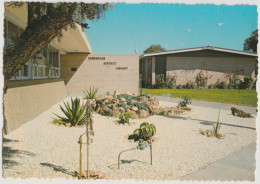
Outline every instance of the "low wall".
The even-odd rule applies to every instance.
[[[58,82],[48,83],[28,86],[22,87],[11,88],[7,90],[7,92],[4,96],[5,115],[7,122],[7,131],[10,132],[18,128],[22,125],[36,117],[48,109],[55,104],[66,98],[67,94],[64,82],[60,81]]]
[[[119,93],[124,93],[128,92],[135,93],[139,93],[139,55],[105,55],[99,54],[97,55],[89,55],[78,68],[74,68],[74,70],[77,70],[67,83],[66,88],[69,94],[82,94],[84,89],[88,89],[92,86],[99,88],[98,94],[104,94],[108,91],[111,95],[116,89]],[[76,60],[72,57],[65,55],[61,58],[67,62],[73,62]]]

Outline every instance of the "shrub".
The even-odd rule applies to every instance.
[[[183,88],[188,89],[194,89],[195,87],[194,83],[192,81],[188,81],[183,87]]]
[[[60,116],[56,114],[55,115],[60,119],[54,119],[54,122],[61,124],[71,123],[71,126],[80,125],[84,123],[86,118],[85,112],[86,108],[86,104],[82,103],[84,104],[80,105],[80,100],[79,98],[75,98],[74,101],[72,97],[71,100],[71,107],[70,105],[67,101],[67,103],[63,102],[65,107],[65,110],[61,105],[60,107],[63,112],[65,116],[65,117]]]
[[[178,76],[174,75],[167,74],[166,79],[166,86],[168,89],[172,89],[176,88],[176,83],[177,77]]]
[[[231,109],[232,115],[245,118],[252,118],[253,116],[249,113],[247,113],[241,110],[234,107],[231,107]]]
[[[239,88],[242,89],[251,89],[253,86],[253,82],[254,82],[252,78],[249,76],[245,76],[244,79],[244,81],[240,81]]]
[[[225,74],[225,78],[227,78],[229,82],[227,88],[232,89],[238,89],[240,84],[239,74],[240,76],[242,73],[242,71],[237,71],[239,70],[232,72],[226,72]]]
[[[197,86],[197,88],[202,88],[200,87],[205,88],[207,86],[207,82],[208,80],[209,79],[213,76],[211,75],[212,76],[207,75],[207,71],[205,75],[203,72],[204,71],[200,71],[197,75],[195,79]]]
[[[98,88],[93,88],[95,87],[91,88],[91,86],[89,90],[85,89],[84,94],[84,98],[89,99],[95,99],[96,95],[98,91]]]
[[[141,124],[140,125],[139,129],[134,130],[133,134],[129,136],[129,139],[134,139],[136,141],[140,139],[143,139],[145,141],[149,140],[150,138],[156,134],[156,127],[152,124],[147,123],[149,122],[144,122]]]
[[[158,89],[163,89],[167,88],[166,81],[165,83],[164,76],[159,76],[157,77],[156,78],[156,82],[154,86],[153,84],[153,88]]]
[[[138,107],[139,110],[148,110],[147,105],[144,103],[142,103],[138,101],[134,104],[133,105],[133,106]]]
[[[227,89],[227,85],[228,86],[226,82],[222,81],[220,83],[220,80],[218,79],[215,84],[215,86],[214,84],[215,88],[222,89]]]
[[[119,119],[120,119],[119,123],[123,124],[127,123],[128,124],[129,123],[129,119],[132,118],[133,118],[133,114],[130,112],[125,112],[123,115],[121,112]]]
[[[182,98],[183,100],[179,102],[178,106],[181,107],[187,107],[187,105],[191,104],[191,98],[187,96],[183,96]]]

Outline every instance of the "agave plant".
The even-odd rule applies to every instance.
[[[149,122],[142,122],[144,123],[140,124],[140,128],[135,130],[134,131],[134,137],[132,134],[132,137],[136,140],[142,139],[145,140],[145,141],[150,139],[150,138],[156,134],[156,129],[154,125],[152,124],[147,123]]]
[[[89,99],[95,99],[96,95],[98,91],[98,88],[93,88],[95,87],[91,88],[91,86],[89,90],[85,89],[84,94],[84,98]]]
[[[65,117],[60,116],[56,114],[55,114],[58,118],[59,119],[54,119],[54,122],[61,124],[71,123],[71,126],[80,125],[84,123],[86,118],[85,112],[86,108],[86,104],[83,102],[82,106],[80,103],[80,99],[78,98],[74,98],[76,99],[71,98],[71,107],[68,101],[67,103],[63,102],[65,107],[64,109],[60,104],[60,107],[63,112],[65,116]]]

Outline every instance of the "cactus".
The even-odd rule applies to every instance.
[[[121,112],[119,119],[120,117],[120,119],[119,123],[123,124],[127,123],[128,124],[129,123],[129,119],[132,118],[133,118],[133,114],[131,112],[127,112],[123,114]]]
[[[156,134],[156,127],[152,124],[147,123],[149,122],[142,122],[144,123],[140,124],[140,128],[135,130],[134,129],[133,135],[129,136],[130,140],[132,137],[135,141],[141,139],[145,140],[145,141],[150,139],[150,138]]]

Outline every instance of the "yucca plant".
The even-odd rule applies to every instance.
[[[84,98],[89,99],[95,99],[97,93],[99,89],[97,88],[93,88],[95,87],[91,88],[91,86],[89,90],[86,89],[82,92],[84,92]]]
[[[134,141],[141,139],[145,140],[145,141],[150,139],[150,138],[156,134],[156,127],[152,124],[147,123],[149,122],[142,122],[144,123],[140,124],[140,128],[133,131],[134,135],[131,136],[136,140]]]
[[[220,111],[219,109],[218,118],[216,124],[213,124],[213,136],[217,137],[218,138],[222,138],[223,136],[223,135],[219,133],[220,127],[221,129],[221,124],[219,122]]]
[[[86,104],[83,102],[82,106],[80,103],[80,99],[78,98],[74,98],[76,99],[71,98],[71,107],[68,101],[67,103],[63,102],[65,107],[64,109],[60,104],[60,108],[63,112],[65,116],[65,117],[60,116],[56,114],[55,115],[60,119],[54,119],[54,122],[61,124],[65,124],[68,123],[72,124],[70,126],[80,125],[84,123],[86,119],[85,108],[86,110]]]

